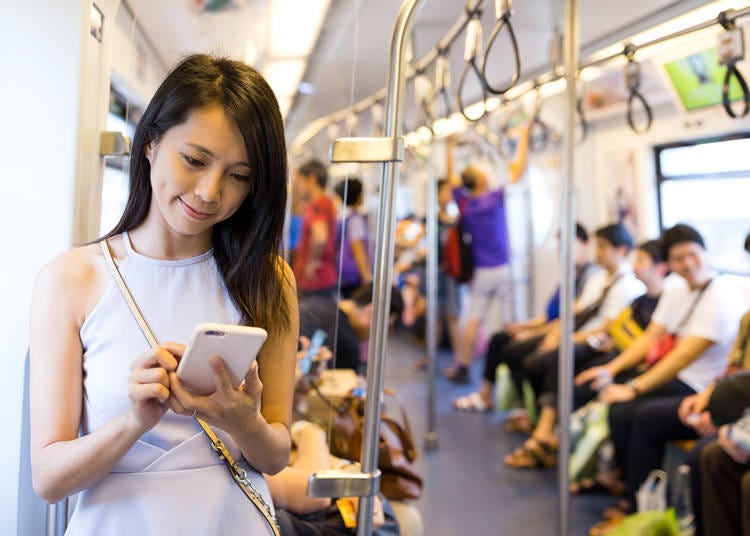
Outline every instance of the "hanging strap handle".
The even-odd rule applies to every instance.
[[[274,536],[281,536],[279,525],[271,507],[257,490],[249,479],[245,470],[238,464],[224,444],[216,435],[208,424],[197,417],[193,417],[203,430],[211,443],[211,447],[216,451],[219,457],[225,464],[232,477],[245,494],[256,507],[267,521]],[[158,342],[137,305],[114,261],[106,239],[99,242],[107,265],[117,285],[131,312],[151,347],[158,347]]]
[[[736,66],[738,62],[743,60],[745,56],[744,35],[742,29],[738,29],[730,15],[731,9],[720,13],[718,17],[718,21],[725,31],[719,38],[718,50],[719,56],[719,64],[727,67],[722,88],[722,102],[725,110],[731,118],[742,118],[750,114],[750,90],[744,78]],[[742,112],[736,113],[732,106],[730,95],[730,86],[732,78],[736,79],[742,92],[742,98],[744,105]]]
[[[650,131],[653,121],[653,112],[650,106],[640,91],[641,79],[641,69],[640,65],[634,58],[637,48],[634,44],[629,44],[625,46],[623,53],[627,59],[624,76],[626,86],[629,92],[627,111],[626,117],[629,127],[636,133],[640,134]],[[642,127],[638,127],[635,122],[634,115],[634,109],[636,100],[640,102],[646,114],[646,124]]]
[[[482,28],[480,19],[482,12],[479,6],[480,2],[473,10],[468,4],[465,7],[469,21],[467,25],[467,29],[464,56],[465,66],[461,75],[456,93],[456,98],[458,109],[467,121],[474,122],[482,118],[487,112],[486,103],[488,96],[486,82],[477,63],[477,55],[481,47],[482,37]],[[463,101],[463,90],[470,71],[473,71],[479,81],[482,91],[483,101],[482,113],[476,117],[470,117],[467,113]]]
[[[480,71],[481,76],[485,88],[490,92],[497,95],[502,95],[515,86],[519,79],[521,73],[520,54],[518,45],[513,27],[511,23],[511,12],[512,0],[496,0],[495,4],[496,10],[496,23],[491,34],[483,54]],[[487,78],[486,70],[489,53],[492,48],[497,37],[503,28],[507,28],[513,52],[514,62],[514,70],[509,83],[504,87],[496,87],[492,86]]]

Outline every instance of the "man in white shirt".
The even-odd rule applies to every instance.
[[[647,329],[629,348],[607,364],[584,371],[576,379],[576,383],[581,384],[603,376],[612,377],[627,373],[645,360],[650,348],[668,333],[676,337],[675,346],[643,373],[631,374],[628,382],[611,384],[600,392],[600,400],[611,404],[608,418],[618,464],[625,470],[630,502],[626,512],[634,507],[634,493],[649,471],[661,465],[659,451],[650,455],[641,448],[646,442],[644,435],[649,433],[649,426],[660,426],[661,419],[649,417],[652,405],[657,409],[665,398],[692,395],[708,386],[726,368],[726,358],[737,332],[740,318],[746,307],[745,299],[731,281],[712,272],[709,266],[703,240],[698,231],[687,225],[679,224],[663,232],[662,243],[671,271],[682,277],[684,284],[673,284],[665,289]]]

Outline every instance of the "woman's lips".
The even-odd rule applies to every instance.
[[[184,202],[181,198],[178,198],[180,202],[182,208],[185,213],[190,217],[194,219],[202,221],[208,218],[214,214],[208,213],[201,212],[195,209],[188,204]]]

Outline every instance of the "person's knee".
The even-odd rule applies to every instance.
[[[704,477],[706,476],[715,474],[721,462],[722,457],[725,455],[723,448],[716,442],[705,447],[700,457],[701,463],[700,461],[701,472]]]
[[[549,357],[547,353],[532,353],[525,357],[522,362],[522,369],[525,375],[528,377],[542,376],[544,373],[548,365]]]
[[[391,500],[390,505],[394,513],[399,525],[400,534],[403,536],[422,536],[424,532],[422,515],[417,508],[413,505],[403,501],[397,501]]]
[[[615,403],[610,405],[608,416],[608,422],[612,431],[619,430],[621,426],[626,426],[627,424],[632,418],[633,411],[628,403]]]
[[[750,511],[750,470],[742,476],[741,483],[741,487],[743,508]]]
[[[658,436],[663,428],[659,425],[663,422],[664,415],[655,408],[646,403],[638,407],[634,412],[632,416],[632,435],[637,436],[642,439]]]

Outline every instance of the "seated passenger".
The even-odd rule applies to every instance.
[[[598,329],[580,330],[573,334],[574,350],[573,357],[576,370],[584,369],[593,364],[607,362],[616,355],[615,350],[623,350],[646,328],[662,291],[662,282],[667,270],[658,241],[650,241],[639,246],[634,259],[633,270],[637,278],[645,285],[646,293],[638,297],[620,311],[613,315],[604,308],[613,305],[617,295],[611,293],[603,300],[603,320]],[[541,411],[539,421],[530,438],[523,446],[505,458],[505,463],[513,468],[554,466],[557,440],[555,433],[557,416],[558,350],[533,354],[526,358],[523,364],[524,374],[530,381],[537,395]],[[611,274],[622,273],[622,267],[614,270],[606,254],[609,247],[602,242],[598,243],[597,256]],[[596,393],[590,389],[580,388],[576,394],[574,405],[579,407],[595,397]]]
[[[307,487],[310,475],[323,469],[341,469],[359,464],[331,456],[325,431],[319,426],[307,421],[299,420],[290,427],[293,446],[292,455],[288,466],[275,475],[265,475],[273,499],[281,532],[286,536],[327,536],[333,534],[349,534],[351,530],[346,528],[335,502],[328,498],[314,498],[307,495]],[[405,502],[397,501],[390,503],[380,495],[376,497],[373,514],[374,536],[422,536],[422,515],[415,507]],[[298,365],[306,355],[310,343],[305,337],[300,337],[302,350],[298,352],[295,378],[299,389],[307,390],[302,379],[306,377]],[[328,347],[322,345],[312,359],[316,363],[325,363],[332,355]]]
[[[694,506],[694,511],[702,514],[702,525],[697,525],[705,536],[719,536],[734,534],[746,536],[750,534],[750,447],[744,442],[740,442],[730,434],[731,424],[723,424],[718,431],[718,438],[706,446],[702,453],[700,464],[701,473],[700,480],[702,503]],[[740,338],[750,339],[750,323],[744,320]],[[750,359],[750,345],[745,345],[745,357]],[[743,392],[746,401],[750,397],[750,393]],[[736,403],[742,403],[738,395]],[[750,320],[750,313],[744,318]]]
[[[611,384],[602,390],[599,397],[603,402],[611,404],[608,419],[617,462],[627,476],[629,504],[622,504],[626,511],[633,508],[635,491],[651,469],[660,466],[661,458],[657,452],[644,452],[646,437],[662,425],[654,414],[665,411],[658,399],[689,396],[706,389],[725,368],[725,358],[736,335],[738,322],[746,305],[734,285],[723,276],[718,276],[709,269],[703,238],[693,227],[679,223],[663,233],[662,242],[670,270],[682,277],[685,283],[672,285],[665,289],[646,331],[624,352],[607,364],[584,371],[576,379],[578,384],[595,379],[602,374],[615,377],[639,365],[646,357],[648,350],[665,334],[672,333],[676,338],[675,346],[643,373],[637,375],[625,383]],[[677,411],[678,403],[670,410],[673,417]]]
[[[327,345],[335,350],[335,355],[331,362],[332,368],[347,368],[358,371],[366,360],[366,342],[369,337],[372,302],[373,285],[369,284],[358,289],[353,293],[350,299],[342,300],[338,303],[328,294],[304,294],[300,296],[300,334],[309,338],[319,328],[328,335]],[[398,292],[392,289],[390,305],[390,312],[393,321],[401,315],[403,303]],[[336,341],[331,340],[336,335]]]
[[[534,351],[548,330],[552,328],[559,315],[559,285],[548,301],[545,315],[509,325],[502,331],[493,335],[489,343],[485,358],[483,378],[479,390],[454,400],[453,405],[455,409],[463,411],[489,411],[493,404],[493,390],[497,366],[503,363],[507,364],[512,373],[517,389],[521,391],[521,361],[525,356]],[[576,223],[576,239],[574,245],[574,255],[576,268],[575,285],[575,296],[578,301],[591,275],[601,269],[589,259],[588,234],[582,224]],[[518,414],[512,418],[512,426],[524,428],[528,419],[522,415]]]
[[[314,472],[330,469],[341,469],[358,464],[338,458],[330,454],[325,431],[317,425],[306,421],[297,421],[292,426],[291,435],[294,448],[289,466],[274,475],[265,475],[276,509],[277,517],[282,533],[286,536],[324,536],[332,534],[344,534],[348,532],[336,500],[329,498],[316,498],[308,496],[307,489],[309,478]],[[387,500],[381,496],[376,496],[373,511],[373,535],[378,536],[397,536],[401,534],[395,514]],[[357,505],[358,499],[353,499],[353,504]],[[357,516],[353,510],[350,515]]]

